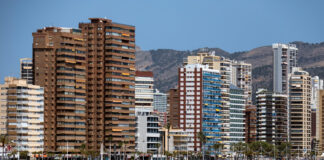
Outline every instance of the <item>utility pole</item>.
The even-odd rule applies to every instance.
[[[189,159],[188,156],[188,143],[190,142],[190,138],[189,138],[186,144],[187,144],[187,148],[186,146],[187,150],[187,160]]]
[[[42,160],[44,159],[44,147],[43,145],[42,152]]]
[[[276,160],[276,152],[275,154],[276,150],[276,146],[275,148],[276,144],[274,142],[274,159]]]
[[[109,153],[109,160],[111,160],[111,140],[110,140]]]
[[[20,138],[19,136],[18,143],[18,160],[20,160]]]
[[[68,156],[69,156],[68,153],[68,139],[67,142],[67,160],[69,159]]]

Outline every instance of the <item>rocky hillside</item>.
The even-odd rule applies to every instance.
[[[176,87],[177,83],[177,70],[182,64],[183,59],[189,55],[193,55],[197,53],[199,49],[191,51],[180,51],[169,49],[159,49],[157,50],[144,51],[138,50],[136,53],[136,66],[137,70],[146,70],[154,72],[155,83],[155,87],[163,92],[167,92],[171,88]],[[263,87],[270,89],[272,88],[272,49],[271,45],[256,48],[249,51],[230,53],[218,48],[207,48],[207,51],[215,51],[216,55],[227,57],[231,59],[243,60],[253,65],[253,90],[256,90],[256,88]],[[316,75],[320,76],[320,78],[324,78],[324,42],[315,44],[306,43],[302,42],[291,42],[296,44],[299,50],[298,57],[298,64],[306,70],[313,76]]]
[[[171,88],[177,87],[177,80],[178,68],[182,66],[183,59],[190,55],[196,54],[200,50],[188,51],[178,51],[170,49],[159,49],[155,50],[145,51],[137,50],[136,55],[136,69],[138,70],[153,71],[154,75],[155,84],[155,88],[159,89],[162,92],[167,92]],[[228,57],[229,53],[217,48],[210,48],[207,50],[213,50],[218,55]]]

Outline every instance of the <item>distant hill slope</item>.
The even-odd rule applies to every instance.
[[[182,66],[183,59],[190,55],[196,54],[200,50],[188,51],[180,51],[169,49],[156,49],[158,50],[142,51],[138,50],[136,53],[136,69],[139,70],[153,71],[154,75],[155,84],[155,88],[156,88],[163,92],[167,92],[171,88],[177,87],[177,80],[178,68]],[[214,50],[215,54],[220,56],[229,57],[229,53],[217,48],[208,48],[209,51]]]
[[[140,50],[136,52],[136,66],[137,70],[148,70],[154,72],[155,83],[155,87],[163,92],[167,92],[168,89],[176,87],[177,83],[177,70],[182,64],[183,59],[189,55],[195,55],[199,50],[199,49],[191,51],[180,51],[169,49],[159,49],[155,50],[145,51],[140,51]],[[256,48],[249,51],[241,52],[229,53],[221,49],[217,48],[207,48],[208,51],[215,51],[215,55],[223,56],[231,59],[242,60],[252,64],[253,68],[252,75],[253,73],[253,89],[254,91],[258,88],[262,87],[272,89],[272,49],[271,45]],[[324,78],[324,42],[315,44],[306,43],[302,42],[291,42],[296,44],[299,51],[298,56],[298,64],[306,70],[313,76],[316,75],[320,76],[320,78]]]

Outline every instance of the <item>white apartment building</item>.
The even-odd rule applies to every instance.
[[[139,110],[140,111],[144,111],[142,110],[149,111],[153,111],[154,95],[154,82],[153,73],[149,71],[136,71],[135,80],[135,111]]]
[[[278,93],[285,93],[287,94],[289,90],[289,76],[292,72],[292,67],[297,67],[297,59],[298,49],[295,44],[285,44],[275,43],[272,45],[273,51],[273,92]]]
[[[232,60],[232,67],[231,71],[232,71],[231,79],[231,83],[236,86],[244,90],[245,104],[250,105],[252,104],[252,65],[243,61],[238,61]]]
[[[27,84],[27,80],[13,78],[8,76],[5,80],[5,84],[0,84],[0,98],[1,112],[5,111],[6,111],[6,115],[1,113],[1,128],[4,128],[3,123],[5,123],[6,132],[9,136],[10,145],[14,147],[16,150],[23,151],[27,151],[31,154],[33,152],[39,152],[43,150],[44,132],[44,125],[43,127],[44,119],[44,92],[43,88],[36,85]]]
[[[159,130],[161,127],[159,126],[158,115],[152,112],[148,111],[138,111],[135,113],[136,117],[136,127],[135,144],[136,142],[135,149],[137,151],[147,153],[152,153],[156,154],[161,151],[159,150],[161,142],[160,141],[160,134]]]
[[[159,148],[158,144],[160,143],[160,135],[159,130],[160,128],[159,123],[159,119],[158,114],[153,112],[154,95],[153,90],[154,84],[153,73],[149,71],[136,71],[135,82],[135,108],[136,124],[135,147],[136,151],[147,153],[150,152],[157,153]]]

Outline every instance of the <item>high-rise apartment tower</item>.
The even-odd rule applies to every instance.
[[[112,145],[119,149],[119,142],[124,141],[125,143],[123,147],[127,153],[134,152],[135,146],[135,65],[135,26],[116,23],[111,20],[102,18],[90,18],[90,23],[80,23],[79,27],[82,31],[82,33],[85,44],[87,54],[86,59],[86,73],[87,77],[86,82],[87,90],[86,94],[87,108],[87,122],[86,143],[89,150],[99,151],[102,143],[107,148]]]
[[[33,54],[34,84],[44,87],[44,141],[45,151],[55,153],[61,153],[67,151],[71,153],[79,152],[80,146],[86,142],[86,97],[86,55],[83,36],[80,29],[53,27],[45,27],[47,28],[40,29],[33,33]]]
[[[13,147],[16,151],[28,151],[30,156],[34,152],[39,152],[43,151],[44,143],[44,132],[43,128],[44,118],[44,95],[43,97],[44,91],[42,87],[36,85],[28,84],[26,79],[18,79],[11,77],[5,77],[5,84],[0,84],[0,103],[1,109],[0,118],[0,124],[1,134],[7,134],[9,141],[9,145]],[[6,115],[3,117],[4,109]],[[4,127],[1,125],[4,121]]]
[[[179,92],[180,106],[179,124],[181,129],[184,129],[184,131],[188,132],[188,150],[193,151],[201,151],[202,145],[198,137],[199,132],[202,132],[207,138],[207,143],[204,145],[205,149],[210,148],[214,143],[222,142],[221,129],[222,110],[221,103],[222,100],[221,95],[221,77],[219,71],[213,69],[209,69],[207,65],[193,64],[191,65],[186,65],[185,67],[179,68],[179,83],[178,88]]]
[[[169,117],[168,121],[170,125],[174,128],[179,128],[179,117],[178,115],[180,114],[179,105],[179,94],[178,89],[170,89],[168,93],[168,104],[169,110],[168,115],[169,113]]]
[[[287,95],[283,94],[275,93],[270,92],[265,89],[258,89],[256,94],[257,108],[257,140],[279,145],[283,142],[288,142],[287,129],[287,121],[288,123],[287,114]]]
[[[290,106],[289,111],[290,109],[290,142],[292,146],[292,152],[298,152],[299,156],[301,156],[306,153],[311,153],[311,78],[308,72],[304,71],[298,67],[294,67],[292,70],[292,74],[290,78],[290,90],[289,94]]]
[[[292,67],[297,67],[297,58],[298,50],[294,44],[284,44],[276,43],[272,45],[273,51],[273,92],[278,93],[288,93],[289,89],[288,90],[289,84],[289,75],[292,71]]]

